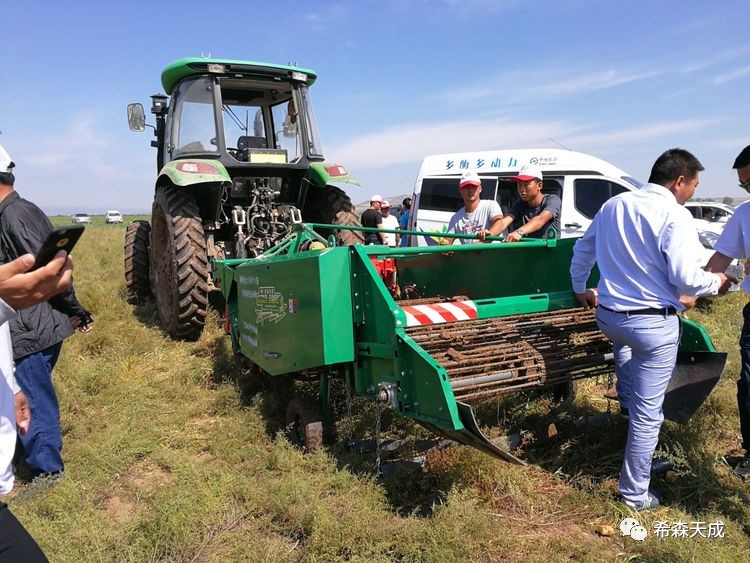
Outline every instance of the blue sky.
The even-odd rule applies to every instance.
[[[17,190],[50,212],[103,212],[114,207],[126,212],[149,211],[156,169],[150,133],[130,133],[126,121],[126,104],[138,100],[148,107],[149,95],[161,90],[160,73],[169,62],[182,57],[200,55],[296,64],[317,70],[319,78],[312,91],[326,157],[347,167],[362,183],[361,192],[350,194],[356,203],[376,192],[390,195],[411,192],[421,160],[426,154],[504,148],[555,147],[548,136],[571,148],[599,156],[645,180],[656,156],[674,145],[693,151],[705,166],[697,197],[742,196],[731,164],[740,149],[750,143],[750,34],[747,28],[747,2],[645,1],[395,0],[324,2],[213,2],[42,2],[0,1],[4,20],[0,98],[0,140],[17,163]]]

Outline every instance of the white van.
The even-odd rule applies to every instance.
[[[640,188],[643,184],[612,164],[587,154],[559,149],[515,149],[433,155],[424,159],[415,184],[409,228],[426,232],[445,231],[453,213],[464,206],[458,190],[459,178],[465,170],[475,170],[482,180],[482,199],[496,199],[505,214],[519,197],[516,188],[516,182],[511,179],[525,163],[540,166],[543,174],[543,193],[556,193],[562,200],[560,223],[562,238],[582,236],[605,201],[621,192]],[[428,236],[411,236],[411,246],[423,246],[436,244],[436,240]]]

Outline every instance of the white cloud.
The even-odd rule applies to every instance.
[[[155,151],[143,143],[144,137],[128,139],[128,132],[123,139],[105,132],[107,125],[99,116],[91,114],[80,114],[67,123],[59,123],[57,131],[33,132],[15,142],[14,155],[17,165],[17,184],[23,195],[47,210],[67,209],[74,205],[78,211],[99,212],[104,209],[147,210],[152,200],[155,177]]]
[[[742,67],[734,71],[726,73],[716,76],[713,80],[713,85],[721,85],[730,82],[747,75],[750,74],[750,65]]]
[[[725,50],[721,52],[699,60],[696,60],[686,66],[681,70],[684,72],[691,73],[697,71],[729,61],[750,54],[750,48],[746,47],[739,47],[733,49]]]
[[[20,151],[25,160],[31,166],[39,168],[72,168],[85,163],[96,163],[102,156],[106,155],[113,140],[95,127],[96,119],[94,115],[84,115],[76,118],[68,129],[57,134],[40,136],[31,135],[25,139]]]
[[[723,120],[719,119],[696,118],[683,120],[665,122],[643,125],[638,125],[624,129],[597,133],[589,133],[569,138],[567,144],[577,147],[582,147],[582,150],[592,150],[603,146],[628,144],[661,137],[665,137],[703,129],[717,124]]]
[[[572,77],[553,79],[554,73],[543,69],[536,69],[532,71],[505,73],[493,79],[474,84],[462,85],[460,89],[450,90],[437,94],[432,98],[440,101],[461,104],[495,101],[504,105],[523,103],[537,103],[563,96],[571,96],[583,93],[607,89],[650,78],[658,74],[657,71],[625,71],[611,68],[600,70],[582,72]]]
[[[330,157],[354,170],[381,168],[411,162],[420,162],[426,155],[461,151],[490,150],[500,148],[530,148],[536,146],[551,146],[551,137],[576,150],[600,154],[607,149],[703,129],[719,123],[719,119],[696,118],[635,126],[617,130],[600,131],[601,124],[575,125],[565,121],[523,121],[504,119],[455,121],[433,124],[413,124],[387,128],[382,131],[353,138],[346,141],[328,151]]]
[[[391,127],[378,132],[350,139],[329,151],[331,157],[353,169],[364,168],[374,168],[421,160],[425,155],[458,151],[487,150],[511,146],[519,147],[550,144],[546,137],[562,137],[578,130],[576,126],[560,121],[517,121],[505,119],[455,121],[433,124],[413,124]]]
[[[350,13],[350,5],[343,3],[329,4],[316,12],[310,12],[304,16],[305,20],[316,29],[327,29],[329,25],[341,23]]]

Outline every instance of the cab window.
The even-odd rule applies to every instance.
[[[193,80],[184,80],[178,87],[173,97],[177,101],[173,124],[172,141],[175,156],[184,153],[218,153],[216,126],[214,110],[214,86],[211,79],[200,78]]]
[[[628,190],[624,187],[616,183],[605,179],[589,178],[582,178],[574,180],[574,206],[582,215],[588,219],[593,219],[596,214],[605,202],[612,197]]]

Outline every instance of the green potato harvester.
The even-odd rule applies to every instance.
[[[255,376],[316,378],[320,383],[320,408],[305,407],[295,398],[287,411],[289,422],[295,422],[308,449],[321,446],[324,420],[330,420],[330,379],[341,378],[353,394],[364,396],[416,421],[433,432],[514,463],[526,463],[487,438],[479,427],[471,405],[477,399],[545,387],[570,391],[579,379],[614,374],[612,345],[596,326],[594,311],[581,308],[573,295],[568,271],[575,239],[530,240],[512,244],[485,244],[399,248],[357,245],[337,246],[332,236],[327,241],[314,232],[328,225],[295,223],[292,233],[279,244],[255,258],[218,260],[213,263],[214,284],[221,289],[227,305],[226,327],[236,352],[248,360]],[[726,362],[726,353],[717,353],[705,328],[681,316],[682,333],[677,366],[665,400],[665,417],[684,423],[700,406],[718,381]],[[596,287],[599,272],[593,271],[588,287]]]

